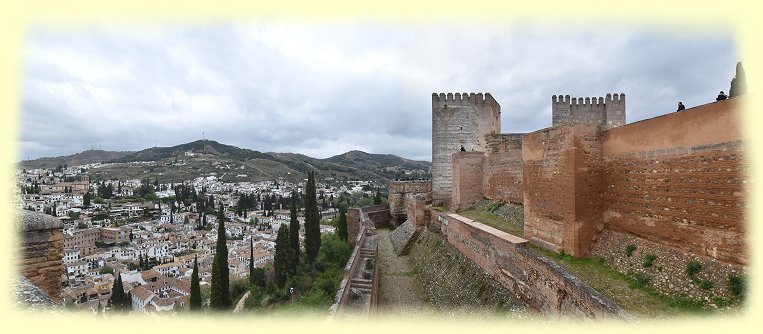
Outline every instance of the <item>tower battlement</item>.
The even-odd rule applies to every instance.
[[[617,127],[625,124],[625,94],[619,94],[608,94],[604,97],[584,97],[570,98],[570,95],[552,95],[552,126],[571,122],[599,124],[607,128]]]
[[[433,106],[439,104],[448,105],[446,104],[459,105],[487,105],[498,106],[497,102],[490,93],[432,93],[432,100]]]

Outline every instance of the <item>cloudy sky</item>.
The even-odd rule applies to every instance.
[[[26,36],[23,58],[19,152],[22,159],[73,154],[93,147],[108,150],[138,150],[155,146],[173,146],[206,137],[226,144],[267,152],[293,152],[323,158],[355,149],[373,153],[389,153],[420,160],[431,160],[431,93],[436,92],[490,92],[502,106],[502,132],[527,132],[551,126],[551,95],[560,94],[575,96],[603,96],[607,93],[626,93],[628,123],[674,111],[679,99],[688,107],[711,102],[721,89],[727,92],[737,58],[735,38],[719,29],[680,31],[631,26],[599,25],[562,26],[526,24],[505,25],[457,24],[396,25],[368,22],[272,22],[165,25],[103,25],[73,28],[32,28]]]

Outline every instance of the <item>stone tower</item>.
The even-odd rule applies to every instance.
[[[468,151],[486,151],[486,144],[485,135],[500,133],[500,106],[490,94],[460,93],[437,94],[433,92],[432,99],[432,205],[437,206],[444,205],[449,207],[452,194],[452,154],[458,152],[462,146]]]
[[[552,126],[571,122],[590,123],[602,125],[607,129],[624,125],[626,121],[625,116],[625,94],[607,94],[606,98],[600,97],[570,98],[569,95],[562,96],[552,95]]]

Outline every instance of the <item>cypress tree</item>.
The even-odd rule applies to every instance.
[[[296,274],[296,270],[298,266],[299,262],[300,253],[299,232],[300,225],[297,216],[297,203],[296,193],[292,191],[290,200],[291,204],[290,209],[290,215],[291,215],[289,227],[289,243],[291,247],[290,273],[293,275]]]
[[[744,69],[742,65],[741,61],[737,63],[735,76],[731,82],[729,94],[729,98],[733,98],[747,93],[747,88],[746,77]]]
[[[231,305],[231,300],[229,286],[228,249],[227,251],[225,228],[224,225],[224,218],[225,220],[222,201],[218,215],[218,237],[216,247],[216,252],[213,260],[211,286],[210,307],[214,309],[221,310],[228,309]]]
[[[283,288],[289,273],[290,256],[289,233],[288,225],[282,224],[279,229],[276,239],[276,249],[274,257],[275,282],[279,288]]]
[[[311,170],[308,174],[308,178],[305,190],[305,237],[306,259],[312,271],[315,269],[315,260],[318,254],[320,247],[320,225],[319,227],[320,217],[318,211],[316,194],[315,177],[315,173]]]
[[[337,232],[340,238],[341,239],[346,242],[348,238],[347,224],[346,213],[346,207],[343,202],[339,206],[340,216],[339,214],[339,219],[337,225]]]
[[[110,299],[113,309],[120,312],[123,308],[124,302],[124,291],[122,279],[120,274],[116,272],[117,278],[113,285],[112,290],[112,294]]]
[[[131,291],[127,293],[126,297],[123,302],[123,310],[127,311],[131,311],[132,309],[132,296]]]
[[[197,257],[195,257],[194,261],[194,265],[191,277],[191,281],[189,303],[189,309],[192,311],[200,310],[202,304],[200,292],[200,285],[198,268]]]

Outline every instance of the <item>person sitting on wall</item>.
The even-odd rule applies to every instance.
[[[716,101],[719,101],[727,99],[728,96],[722,91],[721,90],[717,98],[716,97]]]
[[[678,105],[677,111],[685,110],[685,106],[681,103],[683,102],[681,102],[679,100]]]
[[[461,152],[465,152],[466,150],[464,146],[462,144],[460,150]]]

